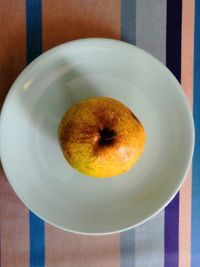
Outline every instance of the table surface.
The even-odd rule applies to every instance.
[[[188,98],[194,117],[196,133],[196,142],[192,166],[180,191],[166,208],[151,220],[136,228],[119,234],[104,236],[84,236],[65,232],[45,223],[28,210],[20,201],[9,185],[1,167],[0,176],[0,258],[2,267],[54,267],[79,267],[179,267],[200,267],[200,130],[200,0],[102,0],[0,0],[0,102],[1,106],[12,83],[23,69],[36,57],[43,52],[61,43],[85,37],[104,37],[124,40],[144,49],[155,56],[169,68],[181,83]]]

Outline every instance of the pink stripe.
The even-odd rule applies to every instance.
[[[20,201],[12,190],[5,177],[2,170],[0,172],[0,200],[1,228],[1,266],[10,267],[24,267],[29,266],[29,233],[28,214],[28,210]]]
[[[68,266],[73,267],[81,266],[82,267],[101,267],[105,266],[114,267],[120,267],[120,255],[119,234],[104,236],[84,236],[76,234],[69,233],[55,228],[55,227],[46,224],[46,267],[64,267]]]
[[[183,87],[188,99],[191,106],[192,108],[193,94],[193,64],[194,42],[194,0],[183,0],[182,5],[182,55],[181,62],[182,60],[181,70],[182,68],[181,75],[181,83]]]
[[[193,91],[193,57],[194,35],[194,0],[183,0],[182,5],[182,65],[181,82],[185,93],[189,101],[191,107],[192,107]],[[191,247],[191,196],[192,174],[191,168],[180,191],[179,224],[179,267],[190,267],[190,263],[191,253],[190,251]]]

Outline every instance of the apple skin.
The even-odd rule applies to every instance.
[[[117,100],[107,97],[92,97],[79,102],[67,110],[60,122],[58,130],[58,139],[64,156],[68,163],[78,171],[86,175],[98,178],[106,178],[122,174],[129,170],[137,161],[143,153],[144,149],[146,136],[144,128],[141,123],[128,107]]]

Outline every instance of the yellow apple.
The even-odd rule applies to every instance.
[[[105,97],[93,97],[79,102],[70,108],[64,115],[59,125],[58,132],[58,137],[61,148],[65,158],[71,166],[80,172],[87,175],[98,178],[112,177],[113,176],[119,175],[129,170],[137,161],[143,153],[145,142],[145,130],[141,123],[128,107],[113,98]]]

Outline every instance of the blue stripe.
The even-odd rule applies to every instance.
[[[38,56],[42,53],[42,7],[41,0],[26,0],[26,27],[27,49],[27,65]],[[45,237],[44,235],[45,231],[44,227],[44,222],[34,214],[30,211],[29,215],[30,233],[30,267],[44,267],[45,263]]]
[[[44,226],[44,222],[33,213],[30,211],[29,215],[30,229],[30,267],[44,267],[45,265],[45,253],[44,255],[45,249]]]
[[[191,257],[191,267],[200,267],[200,0],[195,0],[195,22],[194,45],[194,88],[193,107],[193,111],[196,135],[195,136],[195,146],[193,159],[192,174],[193,172],[192,181],[192,231],[191,236],[192,240]]]
[[[131,0],[133,1],[127,0],[121,0],[121,39],[126,42],[128,42],[132,44],[136,44],[136,0]]]
[[[41,0],[26,0],[26,23],[27,53],[27,64],[28,64],[38,56],[42,53],[42,11]]]

